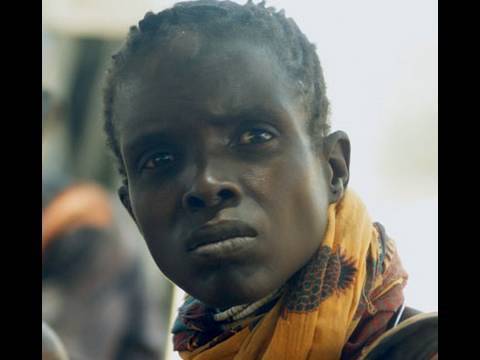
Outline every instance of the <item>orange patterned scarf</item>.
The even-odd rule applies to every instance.
[[[361,200],[351,191],[347,191],[342,200],[329,207],[326,233],[318,251],[308,263],[290,279],[284,288],[281,297],[262,313],[256,313],[236,327],[217,327],[207,306],[190,297],[182,307],[173,331],[175,347],[183,359],[201,360],[224,359],[261,359],[266,360],[299,359],[350,359],[358,357],[362,349],[385,331],[388,321],[403,302],[402,288],[405,284],[407,276],[401,265],[392,241],[386,237],[381,225],[373,225]]]

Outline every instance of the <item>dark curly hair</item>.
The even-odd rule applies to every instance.
[[[133,57],[146,54],[160,44],[159,40],[170,40],[181,31],[189,30],[219,39],[231,38],[248,40],[250,42],[268,47],[277,56],[279,61],[295,84],[308,111],[309,119],[306,126],[315,148],[330,130],[328,119],[329,105],[322,69],[314,45],[310,43],[292,19],[285,17],[284,10],[278,11],[272,7],[265,7],[265,0],[256,5],[250,0],[244,6],[230,1],[200,0],[176,3],[172,8],[156,13],[148,12],[137,26],[131,26],[126,42],[117,54],[112,56],[112,63],[107,75],[104,99],[105,130],[108,144],[119,162],[119,171],[125,181],[126,175],[116,135],[112,110],[115,99],[116,86],[122,72]]]

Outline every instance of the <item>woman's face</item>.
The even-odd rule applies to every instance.
[[[118,84],[113,111],[118,139],[128,179],[128,191],[123,200],[143,235],[155,261],[165,275],[191,295],[212,306],[223,307],[255,301],[281,286],[308,261],[320,244],[326,229],[331,169],[321,155],[313,152],[305,129],[307,116],[281,65],[265,49],[238,41],[209,48],[185,60],[182,45],[134,62],[122,76]]]

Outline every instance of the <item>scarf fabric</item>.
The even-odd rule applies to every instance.
[[[402,267],[392,240],[387,238],[381,225],[372,223],[365,207],[359,198],[350,189],[339,202],[330,205],[328,212],[328,224],[326,232],[318,250],[308,263],[290,279],[284,287],[280,298],[266,305],[247,318],[232,324],[220,324],[213,319],[216,310],[189,296],[181,307],[173,329],[174,337],[174,348],[184,360],[228,359],[243,360],[257,359],[270,360],[295,359],[351,359],[358,358],[365,346],[371,343],[387,329],[387,325],[395,312],[403,303],[402,290],[408,277]]]

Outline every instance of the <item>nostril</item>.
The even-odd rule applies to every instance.
[[[222,189],[222,190],[218,192],[218,196],[223,200],[228,200],[235,197],[235,196],[234,192],[228,189]]]
[[[201,199],[197,197],[193,196],[189,196],[187,200],[187,203],[190,208],[195,209],[202,208],[206,206],[205,202]]]
[[[203,193],[195,192],[191,192],[185,195],[183,199],[183,204],[185,208],[191,211],[197,211],[203,209],[217,207],[221,208],[229,206],[234,206],[239,199],[239,193],[234,189],[225,187],[218,190],[220,191],[215,191]]]

